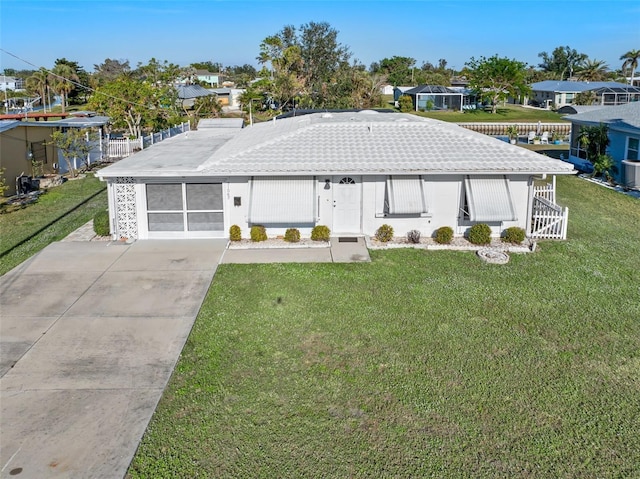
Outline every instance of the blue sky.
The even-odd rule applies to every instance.
[[[432,1],[428,0],[392,1],[346,0],[342,1],[204,0],[198,1],[120,0],[0,0],[0,48],[37,66],[52,67],[56,58],[64,57],[77,62],[89,72],[106,58],[129,60],[132,67],[153,57],[184,66],[192,62],[210,60],[228,65],[249,63],[255,65],[260,43],[264,38],[281,30],[283,26],[325,21],[339,31],[338,40],[349,48],[355,58],[368,67],[371,62],[396,55],[414,57],[419,67],[425,60],[434,63],[445,57],[450,67],[460,69],[472,57],[498,55],[516,59],[535,66],[539,63],[538,53],[567,45],[595,59],[606,61],[611,69],[620,68],[619,56],[631,49],[640,49],[640,0],[566,0],[504,1],[500,0]],[[0,51],[0,68],[34,68],[29,64]]]

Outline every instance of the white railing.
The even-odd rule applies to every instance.
[[[110,159],[120,158],[124,158],[129,156],[135,152],[142,149],[142,142],[140,137],[136,139],[112,139],[108,140],[106,150],[106,157]]]
[[[533,188],[534,197],[543,198],[548,201],[555,204],[556,202],[556,196],[555,192],[556,180],[554,175],[552,178],[552,183],[546,183],[542,185],[534,185]]]
[[[105,156],[109,159],[118,159],[127,157],[138,151],[169,138],[185,132],[190,131],[190,125],[188,121],[179,125],[145,136],[134,139],[112,139],[107,141]]]
[[[458,123],[459,126],[481,133],[488,135],[506,135],[506,128],[515,124],[518,129],[518,136],[527,136],[529,132],[533,131],[537,133],[541,133],[546,131],[550,133],[554,132],[559,135],[564,136],[568,136],[571,131],[571,123],[521,123],[500,123],[478,122],[470,122],[466,123]]]

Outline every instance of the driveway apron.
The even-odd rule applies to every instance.
[[[225,248],[226,240],[139,241],[132,244],[112,242],[55,242],[26,262],[0,278],[1,313],[0,330],[0,477],[39,478],[123,478],[181,352]]]

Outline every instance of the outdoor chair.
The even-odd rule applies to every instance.
[[[528,134],[527,140],[529,144],[533,143],[534,139],[536,135],[536,132],[534,131],[530,131]]]
[[[549,144],[549,132],[546,131],[542,133],[540,144]]]

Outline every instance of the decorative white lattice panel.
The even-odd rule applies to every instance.
[[[114,185],[116,210],[116,231],[119,238],[137,239],[138,233],[137,224],[136,201],[136,184],[134,179],[129,177],[117,177]]]

